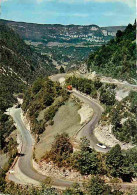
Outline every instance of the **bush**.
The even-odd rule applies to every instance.
[[[69,134],[64,133],[56,136],[51,148],[50,152],[47,153],[45,157],[45,159],[49,159],[51,160],[59,166],[63,166],[63,165],[73,152],[73,147],[70,141],[70,139],[68,135]]]
[[[92,177],[84,187],[85,187],[85,189],[86,195],[122,195],[123,193],[117,190],[112,190],[112,189],[109,185],[105,184],[105,182],[97,176],[93,177]]]
[[[72,158],[72,167],[78,171],[83,175],[97,174],[98,172],[98,163],[99,163],[96,153],[87,151],[82,151],[78,152],[75,152]]]
[[[106,160],[106,165],[107,165],[112,176],[116,177],[120,176],[120,167],[122,166],[123,162],[123,158],[120,146],[118,145],[117,145],[114,147],[108,152]]]

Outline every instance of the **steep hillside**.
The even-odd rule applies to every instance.
[[[46,55],[41,55],[37,53],[33,50],[27,45],[24,42],[19,36],[19,35],[12,30],[6,26],[0,23],[0,45],[1,61],[0,65],[4,68],[2,69],[7,69],[16,74],[22,79],[26,81],[31,81],[37,75],[42,73],[45,75],[49,75],[52,71],[52,74],[55,70],[54,66]]]
[[[5,109],[12,105],[13,102],[15,102],[15,98],[13,97],[13,93],[21,92],[24,88],[26,83],[31,83],[37,76],[42,75],[48,75],[52,73],[56,72],[55,66],[52,63],[46,55],[41,55],[36,52],[33,50],[27,45],[25,43],[19,36],[18,34],[8,27],[0,23],[0,101],[0,109],[1,111],[5,111]]]
[[[90,54],[88,61],[87,60],[88,68],[89,70],[98,72],[98,73],[120,79],[129,81],[130,82],[134,83],[135,79],[137,79],[136,70],[136,41],[135,43],[136,35],[136,26],[134,25],[129,24],[127,28],[126,28],[124,32],[120,31],[117,32],[116,37],[116,38],[112,40],[95,52]]]

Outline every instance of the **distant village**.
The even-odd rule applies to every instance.
[[[89,29],[87,33],[83,34],[83,32],[78,31],[80,32],[73,31],[73,29],[71,29],[68,33],[68,29],[64,29],[64,32],[62,32],[59,34],[54,35],[50,34],[46,35],[49,37],[47,38],[51,38],[55,39],[58,38],[64,40],[64,41],[68,41],[74,39],[80,39],[86,42],[92,42],[101,43],[105,42],[105,41],[104,37],[111,36],[113,36],[113,38],[116,34],[116,32],[110,32],[106,30],[100,30],[102,29],[95,27],[93,27]],[[101,32],[100,33],[100,35],[94,35],[96,34],[95,31]],[[79,27],[79,29],[81,28],[83,27]]]

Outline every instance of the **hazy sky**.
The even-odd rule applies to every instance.
[[[53,24],[57,23],[64,24],[79,24],[83,25],[92,24],[96,24],[100,26],[124,25],[126,25],[129,23],[133,23],[135,19],[136,15],[136,11],[135,2],[137,0],[0,0],[2,8],[1,18],[9,20],[29,22],[36,23]]]

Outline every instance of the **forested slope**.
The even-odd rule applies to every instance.
[[[26,83],[31,83],[37,76],[42,75],[48,75],[52,74],[57,71],[56,70],[54,66],[47,56],[43,56],[39,54],[33,50],[27,45],[25,43],[19,36],[19,35],[12,30],[8,27],[0,23],[0,100],[1,98],[0,105],[0,110],[4,110],[14,102],[13,93],[16,92],[21,92],[24,87]]]
[[[33,80],[36,75],[40,74],[49,75],[52,71],[52,73],[56,71],[55,67],[46,55],[41,55],[37,53],[33,50],[27,45],[25,43],[19,36],[19,35],[12,30],[8,27],[0,23],[0,47],[1,61],[0,65],[7,68],[7,67],[13,72],[14,72],[24,80],[29,80],[27,81]]]
[[[111,40],[108,44],[104,45],[98,50],[90,55],[88,61],[87,60],[88,68],[89,70],[94,71],[95,71],[104,75],[109,76],[120,79],[129,81],[129,82],[133,83],[135,78],[137,80],[136,69],[136,27],[135,23],[134,25],[129,24],[125,30],[124,32],[120,31],[117,32],[116,37],[115,39]]]
[[[44,132],[48,122],[52,123],[53,122],[53,118],[58,110],[59,107],[64,104],[65,101],[69,98],[69,94],[65,89],[61,87],[59,83],[55,83],[47,78],[39,78],[34,82],[32,86],[28,88],[24,95],[24,100],[22,106],[23,111],[26,113],[30,121],[31,127],[32,132],[36,134],[40,134]],[[41,111],[44,111],[44,116],[43,120],[38,120],[38,116],[39,116]]]

